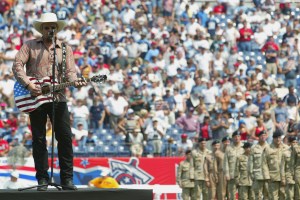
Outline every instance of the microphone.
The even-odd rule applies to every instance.
[[[55,29],[53,29],[49,31],[48,35],[51,37],[53,37],[55,32]]]

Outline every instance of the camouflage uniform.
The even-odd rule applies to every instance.
[[[186,160],[185,160],[181,162],[180,163],[178,169],[177,177],[177,181],[178,185],[182,188],[182,196],[183,200],[189,200],[191,197],[191,200],[195,200],[195,192],[194,175],[194,171],[193,166],[190,161]]]
[[[248,171],[248,163],[250,155],[242,154],[244,155],[240,155],[237,159],[235,170],[235,180],[238,187],[239,200],[253,200],[254,198],[254,193],[251,186],[252,186],[252,181],[250,175]]]
[[[236,161],[238,157],[244,153],[244,149],[242,147],[241,143],[237,145],[235,145],[233,144],[226,149],[224,157],[224,167],[223,167],[225,175],[229,180],[227,183],[227,189],[229,193],[229,199],[232,200],[236,199],[236,186],[234,172],[235,174]]]
[[[200,149],[194,150],[193,149],[192,154],[194,167],[195,175],[194,174],[195,182],[195,191],[197,199],[200,199],[202,193],[202,198],[203,200],[207,200],[208,198],[208,189],[205,182],[204,169],[204,162],[206,158],[207,155],[211,153],[212,152],[207,149],[206,148],[203,152]]]
[[[215,160],[217,167],[218,182],[217,183],[217,199],[220,200],[224,200],[226,195],[226,182],[223,171],[224,155],[224,153],[220,150],[219,150],[215,152]]]
[[[217,191],[218,176],[217,165],[216,158],[213,152],[212,154],[207,155],[205,160],[204,169],[205,179],[207,183],[208,181],[210,185],[208,188],[208,198],[209,200],[213,200],[216,199]]]
[[[296,145],[292,147],[291,158],[291,172],[295,182],[294,189],[294,199],[296,200],[300,200],[300,146],[298,145]]]
[[[285,199],[285,188],[283,184],[281,182],[281,165],[282,157],[283,153],[289,148],[285,144],[281,144],[278,148],[272,143],[267,149],[266,147],[263,153],[263,161],[262,165],[264,166],[266,165],[267,167],[265,173],[269,175],[270,179],[269,184],[268,182],[269,190],[269,199],[276,200],[281,199]]]
[[[281,165],[281,177],[283,185],[285,185],[285,190],[286,198],[287,200],[292,199],[294,199],[294,188],[295,182],[293,178],[293,174],[292,170],[293,168],[291,165],[291,153],[292,151],[291,146],[287,151],[283,152],[282,160]]]
[[[255,199],[260,200],[262,199],[262,196],[264,196],[264,199],[268,199],[269,194],[268,191],[268,181],[270,177],[268,173],[268,167],[265,162],[263,166],[262,159],[263,150],[269,146],[266,142],[262,147],[260,144],[256,144],[256,145],[252,147],[250,156],[249,161],[249,171],[252,181],[253,181],[252,188],[255,194]]]

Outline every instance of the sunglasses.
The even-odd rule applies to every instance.
[[[54,30],[58,27],[54,26],[46,26],[42,28],[45,30],[51,30],[49,29]]]

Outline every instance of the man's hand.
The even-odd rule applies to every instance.
[[[78,88],[83,87],[81,86],[86,86],[87,84],[88,83],[81,79],[77,80],[75,83],[75,87]]]
[[[42,91],[40,86],[32,83],[30,83],[27,88],[30,92],[32,96],[38,96],[42,94]]]

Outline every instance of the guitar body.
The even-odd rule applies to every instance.
[[[21,111],[27,113],[34,111],[37,108],[43,104],[46,103],[52,102],[51,89],[50,85],[51,86],[52,82],[51,81],[51,77],[46,77],[42,79],[37,79],[33,77],[29,77],[30,81],[35,84],[40,85],[42,92],[43,95],[36,96],[32,96],[29,90],[28,90],[21,84],[17,81],[14,86],[14,96],[16,107]],[[57,82],[54,83],[57,84]]]
[[[27,113],[34,111],[37,108],[43,104],[46,103],[52,102],[52,97],[51,93],[54,91],[59,91],[67,87],[71,86],[75,86],[75,80],[74,82],[70,82],[58,84],[58,82],[54,80],[54,89],[52,85],[53,83],[51,75],[50,77],[45,77],[42,79],[37,79],[33,77],[29,77],[29,80],[33,83],[40,86],[42,90],[42,95],[36,96],[32,96],[29,90],[28,90],[21,84],[17,81],[14,86],[14,96],[16,107],[21,111]],[[107,77],[106,75],[100,75],[96,76],[91,77],[93,78],[87,79],[83,79],[77,81],[92,82],[98,82],[102,83],[102,82],[106,81]]]

